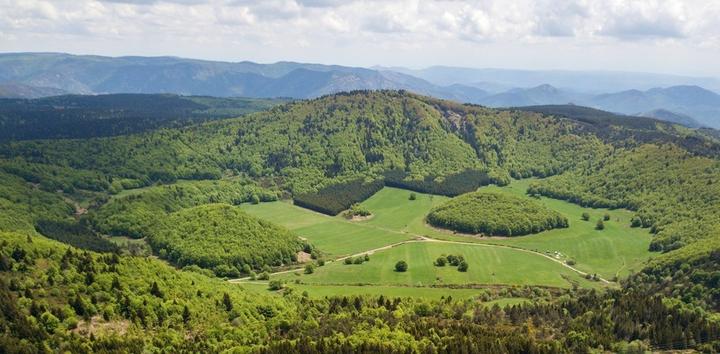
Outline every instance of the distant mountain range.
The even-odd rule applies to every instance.
[[[164,93],[226,97],[235,96],[262,98],[278,97],[311,98],[342,91],[366,89],[403,89],[430,96],[493,107],[512,107],[573,104],[587,106],[627,115],[646,116],[695,127],[703,126],[720,128],[720,95],[705,88],[720,90],[720,79],[638,73],[563,71],[535,71],[433,67],[421,70],[382,67],[366,68],[287,62],[260,64],[246,61],[234,63],[167,57],[120,57],[80,56],[57,53],[0,53],[0,97],[18,97],[31,98],[64,94],[147,93]]]

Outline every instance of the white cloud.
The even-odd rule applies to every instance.
[[[540,43],[555,45],[559,53],[589,46],[616,56],[610,48],[622,42],[658,49],[669,40],[688,50],[718,52],[720,48],[720,2],[700,0],[472,0],[465,1],[453,0],[255,0],[0,0],[0,50],[63,50],[63,43],[70,50],[102,54],[160,54],[264,60],[310,60],[331,62],[351,59],[379,63],[413,61],[407,65],[434,58],[448,58],[449,54],[428,51],[454,51],[481,59],[489,56],[478,48],[512,48],[513,53],[533,50],[532,46]],[[104,41],[113,41],[113,46],[97,44]],[[429,52],[424,57],[416,55],[423,49]]]

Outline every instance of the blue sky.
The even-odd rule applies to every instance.
[[[419,67],[438,65],[535,69],[618,70],[720,76],[720,1],[677,0],[593,1],[545,0],[426,1],[410,0],[385,1],[323,0],[121,0],[105,1],[91,0],[47,1],[25,0],[0,0],[0,51],[51,51],[106,55],[171,55],[214,60],[272,62],[283,60],[364,66],[373,65]]]

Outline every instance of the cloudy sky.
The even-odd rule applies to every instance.
[[[106,55],[169,55],[217,60],[271,62],[283,60],[365,66],[373,65],[419,67],[438,65],[539,69],[603,69],[720,76],[720,0],[525,0],[433,1],[405,0],[383,1],[327,0],[65,0],[46,1],[25,0],[0,0],[0,52],[31,51],[50,51]]]

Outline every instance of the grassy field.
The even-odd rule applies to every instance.
[[[368,225],[347,221],[341,217],[331,217],[298,207],[285,202],[271,202],[256,205],[244,204],[240,207],[247,212],[264,219],[278,223],[294,231],[299,235],[306,239],[330,258],[358,253],[411,239],[413,235],[382,229]]]
[[[575,282],[584,286],[591,286],[592,284],[570,269],[539,255],[520,251],[508,248],[483,245],[468,245],[431,242],[411,242],[372,254],[369,261],[359,265],[347,265],[342,262],[334,262],[318,268],[313,274],[298,276],[292,273],[280,275],[277,278],[291,281],[298,279],[307,284],[330,284],[335,285],[356,284],[419,286],[432,286],[476,284],[527,285],[542,285],[568,288]],[[443,254],[463,255],[469,265],[468,272],[459,272],[455,266],[435,267],[433,262]],[[405,260],[409,267],[408,272],[396,272],[393,267],[398,260]]]
[[[551,230],[532,235],[506,238],[482,238],[455,234],[449,231],[435,229],[424,223],[424,217],[432,207],[443,202],[447,198],[416,193],[417,197],[415,201],[408,200],[409,191],[391,188],[385,188],[361,204],[377,215],[373,219],[362,222],[372,225],[445,240],[501,244],[542,252],[562,260],[572,259],[576,261],[576,268],[589,273],[596,273],[606,278],[628,275],[632,270],[637,271],[643,262],[653,255],[647,250],[652,236],[646,229],[633,228],[629,227],[630,219],[633,215],[632,211],[584,208],[568,202],[542,197],[539,201],[566,216],[570,222],[570,228]],[[524,196],[528,185],[532,179],[514,181],[510,186],[504,187],[488,186],[483,189]],[[595,230],[595,222],[606,213],[611,216],[610,221],[605,222],[605,230]],[[588,212],[591,216],[590,221],[581,221],[582,212]]]
[[[340,216],[332,217],[297,207],[287,202],[262,203],[258,205],[245,204],[240,207],[251,214],[284,225],[307,239],[331,258],[358,253],[424,236],[439,240],[474,243],[469,245],[428,241],[408,243],[378,251],[370,256],[371,260],[361,265],[346,265],[341,262],[333,262],[319,268],[311,275],[289,273],[273,276],[287,281],[299,291],[306,291],[312,296],[326,296],[336,294],[387,294],[438,298],[449,291],[457,292],[455,297],[472,297],[479,290],[435,288],[429,286],[470,284],[537,285],[568,288],[575,284],[584,287],[603,287],[602,283],[587,280],[574,271],[540,255],[518,249],[540,252],[562,262],[572,259],[576,262],[575,268],[590,273],[595,273],[608,280],[638,269],[652,254],[647,251],[651,236],[646,229],[629,228],[629,221],[633,214],[629,211],[584,208],[567,202],[546,198],[537,199],[542,203],[566,216],[570,221],[570,228],[552,230],[528,236],[504,238],[487,238],[459,234],[429,227],[423,219],[432,208],[448,200],[446,197],[415,193],[417,199],[409,200],[410,191],[386,187],[361,204],[373,213],[369,220],[351,222]],[[435,267],[432,262],[442,254],[462,254],[469,263],[469,272],[458,272],[455,267]],[[524,192],[531,180],[522,180],[505,187],[488,186],[484,189],[526,197]],[[610,216],[603,231],[595,230],[595,222],[607,212]],[[394,265],[399,259],[408,262],[409,270],[404,273],[394,272]],[[590,221],[581,221],[583,211],[591,215]],[[294,284],[298,280],[303,284]]]
[[[392,286],[353,286],[294,284],[285,285],[297,293],[307,292],[310,298],[320,298],[336,296],[352,296],[357,295],[384,296],[389,298],[398,297],[418,297],[437,300],[450,296],[455,299],[471,299],[482,293],[484,289],[457,289],[422,287]],[[247,290],[262,293],[275,293],[279,294],[279,292],[269,290],[267,282],[246,282],[238,285]],[[524,298],[503,298],[495,300],[484,302],[487,306],[492,306],[496,304],[501,307],[510,306],[528,302],[531,300]]]

